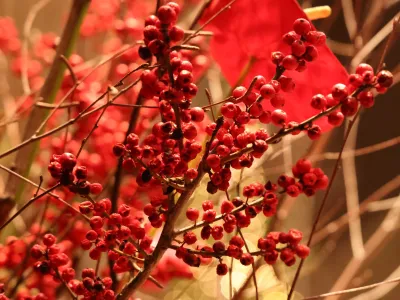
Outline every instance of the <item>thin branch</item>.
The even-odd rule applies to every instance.
[[[357,216],[349,222],[350,241],[352,252],[354,257],[362,257],[364,254],[364,249],[362,233],[361,222],[359,216],[359,196],[358,191],[357,172],[355,162],[355,155],[344,158],[342,156],[342,161],[343,177],[344,181],[347,210],[349,214],[353,214]],[[359,118],[353,123],[353,130],[350,134],[347,141],[345,148],[347,150],[351,149],[355,149],[356,145],[358,128],[359,128]]]
[[[189,30],[193,30],[196,26],[199,21],[202,17],[207,9],[211,4],[213,0],[205,0],[198,12],[194,19],[189,27]]]
[[[353,5],[353,1],[343,0],[341,0],[342,4],[344,18],[345,24],[351,41],[352,39],[352,42],[357,33],[357,28],[358,28],[356,20],[356,18]]]
[[[373,300],[384,299],[384,295],[385,296],[395,288],[399,285],[399,281],[397,281],[390,285],[386,284],[389,281],[399,277],[400,273],[400,266],[398,266],[387,278],[387,279],[383,281],[381,285],[376,286],[371,290],[362,294],[358,295],[350,300],[365,300],[363,299]]]
[[[350,293],[357,292],[370,289],[386,284],[392,283],[396,283],[400,282],[400,276],[396,278],[392,279],[373,284],[361,287],[350,289],[339,291],[322,294],[320,295],[303,298],[303,300],[308,300],[324,298],[324,297],[337,296]],[[361,298],[364,299],[371,299],[369,298]]]
[[[255,288],[255,296],[256,300],[260,299],[259,298],[258,286],[257,281],[256,274],[256,270],[255,265],[253,260],[252,265],[252,275],[253,281]],[[246,240],[243,235],[241,231],[238,226],[238,232],[244,242],[245,247],[247,252],[250,253],[250,250],[247,244]]]
[[[333,286],[331,291],[341,290],[347,287],[351,280],[361,267],[365,261],[369,258],[375,253],[383,249],[383,243],[390,238],[394,230],[398,227],[398,223],[400,219],[400,207],[397,206],[392,208],[387,214],[385,218],[377,229],[365,244],[365,255],[361,258],[357,258],[353,257],[344,269],[342,273]],[[338,299],[340,295],[334,295],[332,300]]]
[[[367,56],[393,31],[393,23],[397,17],[398,16],[396,16],[387,23],[379,32],[375,34],[353,58],[350,65],[350,69],[353,70],[363,61],[364,61]]]
[[[370,203],[376,202],[380,200],[386,196],[400,187],[400,175],[398,175],[385,184],[374,192],[361,203],[358,213],[362,214],[369,210],[368,209]],[[336,220],[329,223],[321,229],[315,233],[311,246],[315,245],[330,235],[338,232],[344,228],[352,218],[356,217],[348,212]]]
[[[182,43],[182,44],[186,44],[188,41],[197,36],[197,34],[201,31],[208,25],[217,17],[226,10],[230,8],[230,6],[237,0],[231,0],[228,4],[223,7],[217,12],[209,19],[202,25],[192,34],[187,37]]]
[[[31,89],[29,84],[28,71],[28,59],[29,55],[28,50],[28,42],[31,35],[31,31],[33,23],[35,19],[38,14],[51,0],[40,0],[32,6],[26,18],[23,28],[23,39],[21,49],[21,56],[22,60],[21,71],[21,78],[24,95],[28,95],[31,94]]]
[[[75,0],[72,5],[69,16],[64,29],[54,60],[44,84],[38,97],[49,103],[53,102],[61,84],[64,74],[65,67],[59,57],[62,55],[69,56],[73,49],[74,43],[79,33],[80,25],[90,3],[90,0]],[[6,187],[3,195],[0,199],[1,204],[0,215],[0,220],[5,220],[9,212],[22,195],[24,186],[18,186],[14,176],[9,176],[7,180]],[[32,145],[18,151],[15,161],[16,170],[26,176],[29,172],[31,166],[39,145]],[[35,132],[42,121],[47,116],[47,111],[40,109],[34,108],[31,113],[26,125],[23,140],[29,139]]]
[[[11,217],[3,224],[0,227],[0,231],[2,230],[18,216],[27,208],[37,200],[44,196],[48,194],[60,186],[60,184],[58,183],[44,192],[32,198],[25,204]]]
[[[341,156],[350,133],[354,123],[358,116],[359,116],[360,110],[358,110],[351,123],[349,123],[340,152],[339,157],[336,162],[326,191],[316,217],[313,224],[311,232],[309,238],[307,242],[307,246],[310,246],[312,239],[319,221],[326,203],[335,178],[338,170],[341,159]],[[287,299],[290,300],[294,292],[296,284],[300,274],[303,265],[305,260],[302,259],[296,271]]]

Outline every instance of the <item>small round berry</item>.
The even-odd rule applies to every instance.
[[[287,266],[291,266],[295,263],[296,259],[295,258],[294,251],[289,248],[286,248],[282,250],[280,254],[280,258]]]
[[[356,68],[356,74],[363,76],[364,73],[368,71],[373,73],[374,71],[372,67],[373,66],[369,66],[371,65],[364,63],[359,64]]]
[[[311,25],[309,21],[303,18],[300,18],[296,20],[295,21],[293,24],[293,28],[296,33],[300,35],[306,35],[311,29]]]
[[[236,116],[237,112],[237,109],[235,104],[231,102],[226,102],[228,103],[224,103],[221,108],[221,113],[224,117],[232,119]]]
[[[269,124],[271,121],[271,112],[269,111],[264,111],[259,117],[259,121],[264,124]]]
[[[56,237],[52,234],[45,234],[43,237],[43,241],[44,245],[46,245],[48,247],[52,246],[56,241]]]
[[[138,50],[139,57],[144,60],[146,61],[151,59],[152,55],[152,54],[150,50],[147,46],[143,45],[141,45]]]
[[[357,98],[362,106],[366,108],[369,108],[373,106],[374,104],[374,97],[371,91],[363,91],[358,94]]]
[[[393,83],[393,74],[390,72],[386,70],[381,70],[377,75],[377,80],[378,84],[382,87],[389,88]]]
[[[66,152],[61,155],[59,159],[59,163],[60,163],[63,169],[68,170],[72,170],[75,166],[77,162],[75,157],[72,153],[68,153]]]
[[[45,253],[43,248],[40,245],[36,244],[31,248],[30,253],[31,257],[35,259],[39,259],[43,257]]]
[[[311,100],[311,105],[314,109],[321,110],[325,109],[326,105],[327,105],[327,101],[325,97],[321,94],[316,94],[318,95],[313,96]]]
[[[168,35],[173,42],[178,42],[183,39],[184,35],[184,30],[178,26],[173,26],[169,31]]]
[[[240,259],[241,264],[246,266],[251,265],[254,261],[254,259],[252,255],[248,253],[244,253]]]
[[[162,24],[170,24],[175,22],[177,18],[177,13],[176,15],[175,9],[168,5],[164,5],[160,7],[157,12],[157,15]]]
[[[274,88],[271,84],[264,84],[260,89],[260,94],[263,98],[268,99],[270,99],[274,97],[276,93],[275,89]]]
[[[203,214],[203,220],[206,222],[210,222],[214,221],[214,220],[216,216],[216,211],[212,209],[208,209],[210,210],[206,210]]]
[[[310,248],[308,246],[299,244],[295,247],[295,251],[298,257],[300,257],[302,259],[307,258],[310,252]]]
[[[271,120],[274,125],[279,126],[284,126],[287,120],[287,113],[280,109],[277,109],[273,111],[271,115]]]
[[[291,31],[283,35],[282,39],[284,43],[288,44],[289,45],[293,44],[292,43],[300,38],[295,31]]]
[[[346,85],[342,84],[339,83],[339,84],[334,85],[332,89],[332,97],[340,101],[343,101],[348,95],[348,91]]]
[[[334,111],[328,115],[328,120],[329,124],[330,124],[336,127],[340,126],[343,122],[344,120],[344,116],[342,112],[338,111]]]
[[[188,208],[188,210],[186,212],[186,217],[191,221],[196,221],[199,217],[199,210],[195,208]]]
[[[315,124],[309,128],[307,129],[307,133],[308,137],[312,140],[316,140],[317,139],[321,136],[322,132],[321,127]]]
[[[306,47],[304,43],[300,40],[295,40],[291,45],[291,50],[293,55],[297,57],[300,57],[305,54],[306,50]]]
[[[219,241],[218,241],[213,244],[213,248],[214,252],[219,253],[220,253],[224,252],[226,248],[225,249],[225,244],[223,242]]]
[[[219,166],[220,166],[221,161],[218,155],[214,154],[209,154],[206,160],[206,161],[209,167],[210,166],[211,168],[215,168]]]
[[[282,65],[285,69],[290,70],[295,70],[298,66],[298,61],[296,57],[292,55],[288,55],[284,57],[282,61]]]
[[[103,188],[101,184],[99,183],[91,183],[90,186],[90,193],[96,195],[100,194],[102,192]]]
[[[272,52],[271,57],[272,62],[276,65],[282,64],[281,63],[284,57],[284,54],[282,52],[278,51],[274,52]]]
[[[228,272],[228,266],[225,264],[223,263],[219,263],[221,264],[218,264],[216,269],[217,275],[223,276],[227,274]]]
[[[184,235],[184,242],[189,245],[190,245],[194,244],[197,240],[197,238],[194,232],[186,232]]]

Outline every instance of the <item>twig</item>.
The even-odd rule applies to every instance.
[[[309,238],[307,242],[307,246],[310,246],[311,242],[323,210],[327,201],[328,196],[331,189],[338,170],[341,159],[341,156],[350,133],[352,128],[355,121],[359,115],[360,109],[357,113],[353,118],[352,122],[350,122],[345,135],[340,152],[339,157],[336,162],[326,191],[316,217],[313,224],[311,232]],[[295,288],[298,279],[303,265],[305,260],[302,259],[296,271],[287,299],[290,300]]]
[[[38,199],[48,194],[60,186],[60,184],[58,183],[44,192],[36,196],[31,199],[25,204],[11,217],[3,224],[0,227],[0,231],[2,230],[11,222],[18,216],[28,207]]]
[[[364,249],[362,233],[361,222],[359,216],[359,199],[357,177],[357,172],[355,162],[355,155],[344,158],[342,156],[342,162],[343,176],[345,189],[345,193],[347,209],[348,213],[357,216],[349,222],[350,241],[352,252],[354,257],[362,257],[364,254]],[[355,149],[356,145],[358,128],[359,126],[359,118],[353,123],[353,131],[349,135],[346,146],[343,148],[347,150],[351,149]]]
[[[341,0],[342,4],[344,18],[345,24],[351,41],[352,39],[352,42],[357,33],[357,24],[353,5],[353,1]]]
[[[400,281],[397,281],[390,285],[387,285],[388,281],[393,280],[398,277],[399,277],[400,273],[400,266],[390,274],[385,281],[383,281],[381,285],[376,286],[371,290],[369,291],[352,298],[351,300],[365,300],[363,299],[373,300],[384,299],[384,296],[391,292],[394,288],[398,286],[399,282]]]
[[[47,103],[52,103],[61,84],[64,74],[64,67],[61,60],[59,59],[60,55],[65,55],[67,58],[72,51],[75,39],[78,35],[81,22],[90,2],[89,0],[74,0],[71,10],[59,44],[57,50],[55,58],[44,84],[40,92],[39,98],[44,99]],[[18,186],[17,182],[13,176],[9,176],[6,185],[4,193],[0,200],[1,204],[0,215],[0,220],[5,220],[9,212],[22,195],[23,191],[23,186]],[[34,144],[18,151],[15,161],[16,170],[24,175],[28,174],[38,147]],[[47,114],[45,110],[34,108],[31,113],[26,126],[23,139],[29,139],[35,132],[40,124]]]
[[[217,17],[223,12],[228,9],[230,8],[230,6],[237,0],[231,0],[228,4],[223,7],[217,12],[209,19],[202,25],[192,34],[187,37],[182,43],[182,44],[186,44],[188,41],[197,36],[197,34],[201,31]]]
[[[258,287],[256,275],[256,270],[255,265],[253,260],[252,265],[252,275],[253,281],[255,288],[255,296],[256,300],[260,299],[259,298]],[[250,253],[250,250],[247,244],[246,240],[243,235],[241,231],[238,226],[238,232],[244,242],[245,247],[247,252]]]
[[[400,175],[398,175],[374,192],[366,199],[361,203],[358,213],[362,214],[367,211],[370,203],[378,201],[383,198],[390,193],[394,191],[400,187]],[[348,212],[336,220],[329,223],[321,229],[315,233],[311,246],[312,246],[318,243],[329,235],[335,233],[339,232],[354,216]]]
[[[337,296],[350,293],[357,292],[370,289],[386,284],[392,283],[396,283],[400,282],[400,276],[396,278],[392,279],[373,284],[361,287],[350,289],[334,292],[327,293],[315,296],[314,296],[303,298],[303,300],[308,300],[324,298],[324,297]],[[361,298],[364,299],[372,299],[370,298]]]
[[[205,0],[196,16],[189,27],[189,30],[193,30],[196,26],[199,21],[202,17],[204,13],[211,4],[213,0]]]
[[[383,244],[390,236],[393,231],[398,225],[400,217],[400,207],[393,207],[387,214],[385,218],[382,222],[378,228],[369,239],[365,245],[365,256],[362,258],[357,258],[353,257],[347,265],[344,270],[340,276],[337,280],[332,288],[333,291],[337,290],[341,290],[347,287],[350,281],[361,267],[364,262],[374,253],[383,249]],[[338,299],[340,295],[334,295],[332,300]]]
[[[28,42],[31,35],[31,31],[33,23],[35,19],[38,14],[51,0],[40,0],[32,6],[26,18],[23,28],[23,40],[21,48],[21,56],[22,60],[21,71],[21,79],[24,95],[28,95],[32,93],[29,85],[28,72]]]
[[[364,46],[354,57],[351,62],[351,70],[355,70],[356,67],[379,45],[393,30],[393,23],[397,16],[392,19],[377,33],[367,42]]]
[[[68,69],[72,78],[72,79],[74,83],[75,86],[78,82],[78,80],[72,66],[70,64],[68,60],[64,55],[60,55],[60,57]]]

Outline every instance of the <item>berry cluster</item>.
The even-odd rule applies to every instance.
[[[60,184],[67,187],[72,193],[76,193],[82,196],[86,196],[90,194],[97,195],[102,192],[102,185],[98,183],[91,183],[85,179],[87,179],[87,168],[83,166],[76,166],[77,162],[75,156],[70,153],[64,153],[60,155],[54,154],[51,159],[48,169],[53,179],[59,180]]]

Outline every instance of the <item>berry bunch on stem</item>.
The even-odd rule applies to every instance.
[[[388,70],[375,70],[368,64],[360,64],[346,82],[334,84],[329,94],[315,94],[307,104],[316,112],[313,116],[300,122],[292,121],[291,112],[285,110],[286,94],[296,92],[296,82],[290,77],[293,72],[303,72],[318,58],[319,48],[327,41],[324,33],[314,30],[309,21],[301,17],[293,22],[293,30],[283,35],[282,40],[291,50],[287,53],[275,50],[269,58],[276,68],[273,78],[256,75],[248,86],[236,86],[225,99],[205,106],[198,105],[196,98],[202,95],[196,82],[207,63],[203,37],[211,34],[201,30],[185,30],[176,24],[182,7],[174,2],[157,5],[156,14],[144,17],[144,25],[128,14],[112,23],[118,39],[109,45],[113,53],[95,68],[76,53],[62,60],[68,70],[61,73],[61,88],[55,92],[62,99],[55,105],[35,100],[35,92],[26,93],[21,101],[20,114],[32,104],[52,111],[30,138],[4,153],[0,157],[31,147],[35,141],[40,140],[42,149],[51,149],[45,158],[39,155],[35,163],[47,167],[49,175],[44,182],[52,188],[36,185],[34,196],[16,213],[3,221],[2,231],[28,207],[44,203],[44,210],[32,220],[28,235],[10,236],[0,248],[0,267],[14,277],[6,283],[1,276],[0,299],[57,299],[59,290],[63,290],[73,299],[130,299],[147,280],[161,288],[163,284],[156,275],[167,252],[173,252],[173,265],[188,267],[214,267],[217,275],[226,276],[230,270],[228,260],[236,260],[244,266],[254,267],[255,258],[261,257],[268,266],[281,262],[289,267],[310,255],[310,240],[304,242],[301,230],[273,231],[257,238],[257,250],[251,250],[242,229],[250,227],[256,218],[267,220],[275,216],[282,197],[312,196],[320,190],[329,190],[330,182],[325,172],[306,159],[297,160],[289,174],[282,174],[275,180],[257,180],[239,189],[239,194],[233,197],[230,192],[233,174],[238,170],[254,167],[254,162],[265,154],[271,145],[278,143],[288,135],[306,134],[312,141],[318,139],[323,131],[318,122],[324,118],[332,127],[340,126],[346,118],[356,117],[360,109],[372,108],[376,93],[384,93],[393,83],[393,76]],[[4,41],[0,38],[0,49],[14,58],[14,71],[19,76],[24,76],[29,90],[41,89],[40,67],[50,59],[38,49],[38,61],[29,59],[26,66],[19,66],[18,37],[13,33]],[[110,14],[96,14],[96,5],[89,10],[89,15],[99,26],[98,30],[83,23],[81,34],[85,37],[109,30],[103,19],[112,20],[119,9],[109,3]],[[201,199],[201,207],[191,206],[191,199],[199,188],[211,195],[221,193],[224,199],[218,204],[208,199]],[[42,36],[37,46],[52,57],[60,52],[55,37]],[[79,271],[75,261],[81,252],[86,252],[95,265]],[[61,116],[64,109],[68,109],[68,120],[62,124],[52,123],[50,116]],[[2,166],[13,177],[35,184],[18,172]],[[114,65],[104,74],[99,72],[100,67],[111,59]],[[172,275],[165,271],[164,277],[186,277],[184,270]],[[219,112],[213,120],[207,113],[211,108]],[[133,40],[135,45],[117,49],[124,43]],[[270,130],[254,125],[271,124]],[[103,85],[98,81],[106,75],[107,83]],[[180,225],[178,218],[185,218],[185,226]],[[125,1],[128,7],[134,1]],[[75,124],[74,131],[68,129]]]

